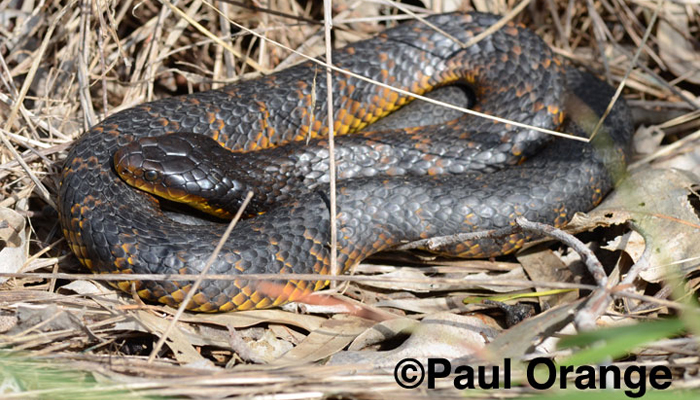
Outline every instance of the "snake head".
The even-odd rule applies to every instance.
[[[136,140],[120,148],[113,157],[115,171],[129,185],[165,199],[189,205],[206,213],[223,218],[230,218],[236,211],[236,206],[245,193],[242,182],[229,176],[229,169],[221,160],[231,157],[233,153],[219,145],[216,141],[206,136],[192,133],[175,133],[156,137],[147,137]]]

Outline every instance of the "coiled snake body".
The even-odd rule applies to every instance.
[[[326,142],[326,104],[311,99],[326,99],[325,71],[308,62],[265,77],[206,92],[147,103],[110,116],[81,137],[70,152],[64,166],[59,195],[59,211],[64,233],[79,260],[96,273],[196,274],[202,269],[225,229],[220,223],[183,224],[166,216],[151,195],[130,186],[115,172],[115,152],[138,141],[155,148],[169,147],[146,138],[185,132],[205,135],[231,150],[240,172],[231,179],[221,206],[233,211],[249,188],[256,193],[249,213],[261,215],[240,222],[214,262],[210,273],[238,275],[240,279],[225,281],[206,280],[188,308],[204,312],[268,307],[291,301],[325,285],[325,281],[278,281],[280,291],[269,292],[257,281],[244,279],[248,273],[329,273],[329,221]],[[338,164],[338,261],[344,270],[371,254],[406,241],[507,226],[517,216],[557,225],[565,224],[575,212],[593,208],[613,185],[610,169],[623,165],[631,131],[627,108],[619,101],[606,121],[599,146],[560,139],[548,144],[546,134],[467,115],[439,125],[339,136],[336,143]],[[608,86],[589,75],[560,65],[540,38],[525,29],[510,23],[468,49],[415,20],[334,52],[334,65],[420,95],[440,86],[457,83],[472,87],[479,111],[539,127],[557,129],[581,135],[591,118],[567,118],[585,110],[601,115],[613,92]],[[333,74],[335,133],[354,133],[410,101],[406,96],[345,75]],[[497,21],[495,16],[474,13],[435,15],[428,20],[464,43]],[[460,244],[445,251],[464,256],[489,256],[510,252],[522,245],[525,238],[515,234],[500,241],[488,239]],[[173,305],[182,301],[191,283],[164,281],[138,281],[136,286],[139,296]],[[166,162],[159,167],[181,175],[172,182],[195,187],[207,176],[224,181],[218,174]],[[118,286],[127,291],[131,282],[119,282]],[[204,189],[218,188],[216,181]]]

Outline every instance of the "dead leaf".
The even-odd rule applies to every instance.
[[[231,348],[231,334],[228,329],[236,329],[236,334],[245,338],[245,346],[255,354],[255,359],[261,362],[271,362],[289,351],[292,345],[288,340],[279,339],[268,330],[260,330],[263,334],[257,335],[248,332],[259,328],[250,328],[258,325],[293,326],[312,332],[321,328],[328,319],[312,315],[296,314],[276,309],[256,310],[219,314],[198,314],[188,313],[182,316],[180,321],[193,326],[179,325],[178,332],[170,337],[166,343],[177,356],[179,361],[185,362],[194,356],[193,346],[214,346],[224,348]],[[160,334],[167,326],[169,320],[158,318],[142,311],[139,315],[139,321],[131,320],[120,322],[115,325],[114,330],[123,330],[140,331]],[[147,314],[146,320],[140,320],[141,316]]]
[[[390,299],[378,301],[374,306],[381,307],[387,307],[423,314],[431,314],[439,312],[452,311],[456,309],[463,309],[464,307],[462,302],[463,296],[452,296],[448,297],[411,298]]]
[[[8,332],[12,329],[17,326],[18,321],[18,317],[15,315],[0,315],[0,334],[4,334]]]
[[[248,333],[254,333],[251,335],[245,335],[246,331],[239,331],[231,327],[228,332],[228,340],[230,344],[230,348],[243,360],[261,364],[266,364],[278,358],[294,347],[291,343],[278,339],[269,329],[253,328],[247,329]]]
[[[685,275],[697,269],[700,262],[698,251],[700,247],[700,220],[688,196],[694,196],[690,189],[692,185],[698,183],[700,179],[688,171],[669,169],[662,170],[654,169],[645,169],[637,172],[627,178],[602,204],[588,215],[591,220],[605,220],[612,223],[623,223],[631,219],[639,227],[647,241],[646,246],[650,248],[649,267],[642,271],[640,276],[650,282],[658,282],[668,273],[679,271]],[[640,253],[634,249],[629,252],[633,255]]]
[[[7,208],[0,208],[0,272],[7,273],[15,273],[19,271],[26,262],[29,248],[28,241],[29,232],[26,228],[26,219],[15,211]],[[0,278],[0,283],[6,282],[7,278]]]
[[[483,284],[479,285],[469,285],[471,286],[491,291],[498,293],[502,293],[522,290],[523,286],[512,286],[494,285]],[[526,280],[530,279],[527,277],[523,268],[519,267],[503,274],[497,274],[498,279],[511,280]],[[485,273],[480,273],[478,274],[470,275],[470,279],[478,280],[479,279],[494,279],[494,275]],[[462,289],[464,289],[466,285],[462,285]]]
[[[530,279],[537,282],[573,282],[573,273],[551,250],[547,249],[539,251],[531,251],[532,249],[527,250],[516,255]],[[551,296],[539,296],[538,299],[542,310],[547,309],[560,304],[575,300],[578,296],[578,291],[567,291]],[[550,288],[536,287],[537,292],[548,290]]]
[[[96,284],[93,282],[85,280],[75,280],[58,288],[56,291],[60,293],[71,292],[82,295],[98,295],[102,298],[108,298],[115,299],[119,298],[120,294],[110,287],[104,285]]]
[[[692,39],[694,35],[689,28],[688,12],[685,5],[667,1],[664,5],[664,17],[659,20],[657,32],[657,40],[659,44],[659,55],[670,69],[677,77],[681,77],[685,80],[696,84],[700,84],[700,53]]]
[[[364,282],[363,285],[380,289],[399,290],[421,293],[427,293],[436,289],[435,284],[425,273],[415,268],[400,268],[387,273],[381,274],[381,278],[389,278],[385,280],[380,279]]]
[[[388,341],[402,334],[410,335],[419,326],[420,322],[416,320],[408,318],[396,318],[391,320],[383,321],[366,330],[353,341],[348,348],[349,351],[360,351],[377,344]]]
[[[642,256],[646,246],[644,239],[637,231],[631,231],[615,238],[611,241],[601,246],[601,248],[610,251],[625,251],[636,263]]]
[[[511,279],[515,280],[526,279],[525,274],[521,266],[514,263],[494,263],[477,260],[460,260],[451,265],[444,266],[436,265],[429,267],[396,267],[380,266],[364,267],[362,272],[374,274],[372,280],[362,281],[364,287],[419,293],[429,293],[439,291],[460,291],[468,287],[474,287],[502,292],[521,289],[512,287],[481,285],[469,285],[459,282],[459,279],[491,279],[495,276],[504,279]],[[444,281],[435,278],[437,274],[448,279]],[[495,275],[492,271],[502,271],[503,273]],[[481,271],[479,274],[474,271]]]
[[[327,318],[305,314],[296,314],[277,309],[269,309],[267,310],[258,310],[242,311],[233,313],[211,314],[187,314],[180,319],[183,321],[198,323],[204,323],[215,324],[224,327],[243,328],[261,324],[273,323],[277,324],[295,326],[310,332],[318,330]]]
[[[271,330],[265,329],[260,337],[248,343],[249,348],[265,363],[269,363],[279,358],[292,349],[293,345],[289,341],[279,339],[273,334]]]
[[[376,338],[384,335],[390,339],[392,333],[399,336],[410,332],[410,337],[403,342],[399,347],[388,351],[348,351],[336,354],[329,361],[328,365],[365,365],[370,369],[393,370],[397,363],[405,358],[413,358],[426,365],[428,358],[441,357],[449,359],[468,356],[480,351],[491,340],[498,334],[497,324],[488,317],[480,316],[467,316],[444,312],[424,319],[418,324],[407,321],[386,321],[376,325],[369,330],[379,333],[368,333],[363,337],[357,339],[367,344],[370,337]],[[353,344],[352,348],[357,348],[361,346]]]
[[[311,332],[307,338],[298,345],[273,363],[277,365],[306,363],[314,362],[332,355],[343,349],[355,339],[356,337],[367,329],[374,325],[374,322],[350,315],[338,314],[327,320],[317,329]]]
[[[15,211],[7,208],[0,208],[0,243],[4,247],[19,247],[22,243],[22,234],[25,228],[25,218]]]
[[[10,332],[10,334],[16,334],[31,329],[33,331],[46,332],[73,329],[81,330],[82,326],[77,322],[81,315],[75,315],[71,317],[68,312],[54,304],[43,305],[27,304],[21,304],[17,306],[17,324]]]
[[[365,304],[341,295],[321,292],[314,292],[299,299],[296,303],[300,310],[305,313],[341,313],[353,315],[362,318],[370,320],[379,321],[396,318],[396,315],[379,309],[371,305]]]
[[[177,361],[184,364],[196,362],[208,361],[201,356],[189,341],[186,336],[181,330],[183,325],[179,324],[168,333],[168,339],[164,342],[171,350]],[[149,329],[151,333],[159,337],[163,334],[170,324],[170,319],[160,318],[149,312],[139,310],[134,313],[138,321],[143,324]]]
[[[506,358],[518,358],[528,353],[530,349],[546,338],[558,331],[573,320],[574,315],[577,309],[584,303],[584,298],[580,300],[559,306],[546,311],[536,316],[526,319],[502,333],[487,346],[484,353],[489,355],[490,361],[499,362]]]

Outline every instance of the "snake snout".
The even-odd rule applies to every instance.
[[[236,179],[232,179],[228,171],[210,154],[225,151],[215,140],[192,133],[174,133],[157,137],[146,137],[136,140],[117,150],[114,156],[115,171],[129,185],[165,199],[185,204],[215,216],[226,218],[230,216],[228,204],[237,204],[236,197],[242,186]]]

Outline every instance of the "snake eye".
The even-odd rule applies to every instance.
[[[144,172],[144,178],[148,181],[152,181],[150,182],[157,180],[159,175],[157,171],[153,170],[148,170]]]

